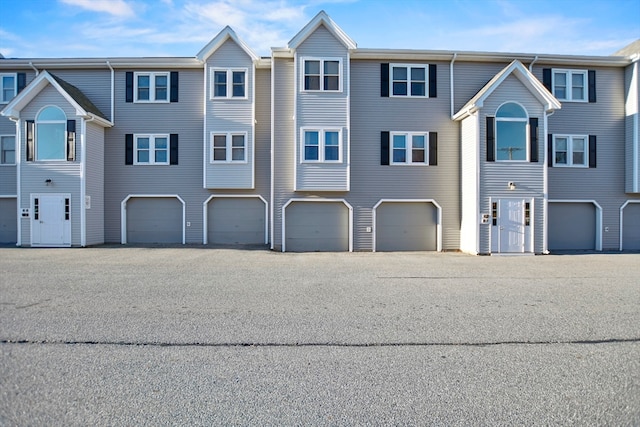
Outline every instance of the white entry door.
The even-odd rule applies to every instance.
[[[39,194],[32,196],[32,239],[31,244],[34,246],[71,246],[70,207],[70,195],[66,194]]]

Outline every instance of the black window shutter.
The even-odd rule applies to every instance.
[[[553,149],[553,136],[552,134],[548,134],[548,139],[547,141],[548,147],[547,151],[548,153],[547,157],[548,161],[548,167],[553,167],[553,158],[554,154]]]
[[[134,87],[133,76],[134,78],[133,72],[126,72],[126,97],[125,102],[129,103],[133,102],[133,97]]]
[[[178,102],[178,94],[179,90],[178,77],[178,72],[171,72],[170,75],[170,102]]]
[[[597,102],[596,101],[596,71],[594,70],[588,70],[588,102],[593,103]]]
[[[486,117],[486,160],[491,162],[495,161],[495,142],[494,127],[495,117]]]
[[[437,97],[437,68],[436,64],[430,64],[428,69],[429,77],[429,97]]]
[[[17,92],[20,93],[26,86],[26,73],[17,73]]]
[[[596,136],[594,135],[589,135],[589,168],[596,168]]]
[[[66,141],[67,161],[75,161],[75,153],[76,131],[76,120],[67,120],[67,125],[66,129],[67,135]]]
[[[382,63],[381,66],[381,97],[389,97],[389,64],[387,63]]]
[[[387,131],[381,131],[381,165],[389,165],[390,155],[390,145],[389,147],[390,139],[390,133]]]
[[[134,154],[133,143],[133,134],[126,134],[125,137],[125,164],[128,165],[132,165],[133,163]]]
[[[544,68],[543,71],[543,84],[549,91],[553,93],[552,86],[552,70],[549,68]]]
[[[429,132],[429,165],[436,166],[437,164],[437,156],[438,148],[437,132]]]
[[[170,134],[170,164],[173,165],[177,165],[178,163],[178,134]]]
[[[35,150],[34,144],[35,122],[32,120],[26,120],[26,161],[34,161],[34,148]]]
[[[538,136],[538,118],[529,118],[530,136],[530,162],[538,162],[539,158],[538,151],[539,153]]]

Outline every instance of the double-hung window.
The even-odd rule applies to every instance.
[[[302,153],[301,157],[303,162],[342,162],[341,147],[341,131],[338,129],[302,129]]]
[[[302,58],[302,91],[329,91],[338,92],[342,91],[342,58]]]
[[[588,135],[553,135],[553,166],[560,167],[587,167],[589,163],[588,158],[589,151],[588,148]]]
[[[428,156],[429,138],[429,134],[425,132],[391,132],[392,147],[391,164],[420,164],[422,165],[429,164]]]
[[[219,133],[213,132],[211,135],[211,163],[243,163],[247,162],[247,133]]]
[[[427,89],[428,77],[428,65],[408,64],[391,64],[391,77],[390,81],[391,89],[391,96],[412,97],[428,97]]]
[[[554,69],[552,72],[552,81],[553,93],[556,98],[561,101],[587,102],[588,87],[587,84],[587,70],[566,70]]]
[[[8,103],[16,95],[17,91],[17,79],[16,74],[6,73],[2,73],[0,76],[0,103]]]
[[[135,85],[134,91],[135,95],[135,102],[169,102],[169,72],[151,72],[149,73],[137,72],[134,79]]]
[[[134,137],[134,148],[135,152],[134,159],[134,164],[165,165],[169,164],[169,134],[136,134]]]
[[[11,135],[2,135],[0,138],[0,165],[11,165],[15,164],[15,136]]]
[[[234,69],[212,68],[210,72],[211,79],[210,84],[210,99],[247,99],[247,85],[246,81],[247,77],[247,69]]]

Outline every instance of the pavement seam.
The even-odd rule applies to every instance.
[[[275,348],[320,347],[355,348],[391,347],[483,347],[513,345],[530,345],[534,346],[555,345],[587,345],[610,344],[640,343],[640,338],[615,338],[611,339],[585,340],[532,341],[508,341],[486,342],[435,342],[361,343],[301,342],[289,343],[267,342],[225,342],[217,343],[195,342],[165,342],[103,341],[31,340],[22,340],[0,339],[0,344],[11,345],[75,345],[98,346],[157,347],[214,347],[222,348],[245,347],[270,347]]]

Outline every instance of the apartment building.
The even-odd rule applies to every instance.
[[[81,247],[105,243],[142,244],[150,243],[260,245],[283,251],[430,251],[459,250],[474,254],[521,253],[535,254],[566,250],[640,250],[639,42],[612,56],[585,56],[360,48],[324,11],[319,13],[283,48],[273,48],[270,57],[259,57],[227,26],[193,58],[0,58],[0,241],[20,246]]]

